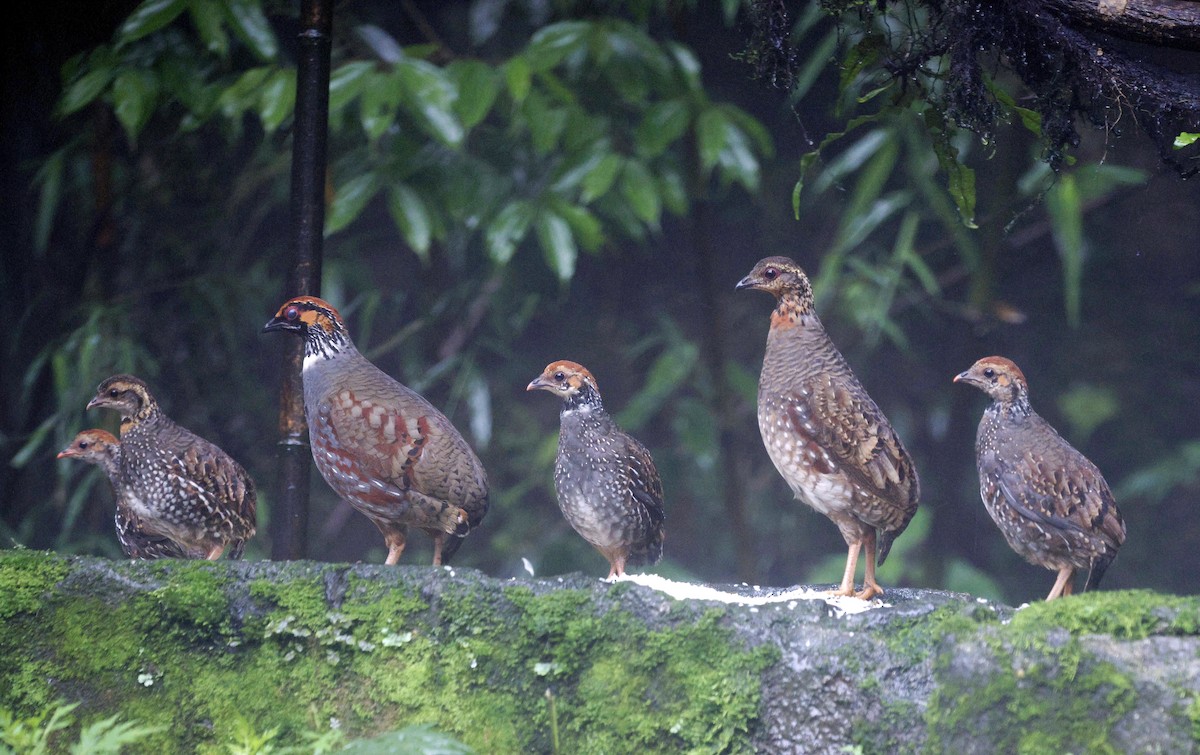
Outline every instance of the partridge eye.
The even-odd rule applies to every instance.
[[[110,397],[115,398],[119,396],[119,390],[115,388],[111,388],[108,393]]]
[[[284,313],[284,317],[289,321],[295,321],[299,316],[299,310],[296,306],[291,306],[286,309]]]
[[[85,441],[81,441],[78,445],[78,446],[81,450],[85,450],[89,447],[89,443]]]
[[[565,373],[561,372],[555,372],[554,379],[556,381],[561,382],[566,379]]]
[[[779,275],[778,271],[774,268],[768,268],[763,273],[764,277],[768,280],[773,280]]]
[[[986,368],[983,372],[984,376],[990,379],[995,377],[995,373],[994,369],[990,368]]]

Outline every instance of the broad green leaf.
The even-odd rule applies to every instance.
[[[943,171],[947,174],[948,190],[958,209],[961,221],[967,228],[977,228],[974,218],[976,201],[975,178],[974,170],[962,163],[958,158],[958,150],[950,140],[950,127],[945,120],[943,113],[933,107],[927,107],[924,113],[925,122],[935,154]]]
[[[224,27],[225,17],[221,5],[210,0],[189,0],[188,5],[189,15],[203,44],[208,51],[222,58],[226,57],[229,52],[229,39]]]
[[[657,226],[661,212],[661,199],[658,193],[657,184],[652,175],[643,163],[632,159],[626,161],[621,177],[620,191],[637,217],[650,226]]]
[[[573,277],[578,253],[574,235],[566,219],[547,209],[543,209],[536,215],[535,226],[538,240],[548,264],[561,281],[568,281]]]
[[[428,208],[418,193],[406,184],[395,184],[390,187],[388,193],[388,209],[394,221],[409,245],[425,265],[430,261],[429,251],[432,237],[432,225]]]
[[[1065,307],[1068,323],[1072,328],[1078,327],[1081,319],[1081,296],[1085,249],[1085,242],[1083,230],[1083,206],[1075,176],[1065,173],[1046,195],[1046,204],[1051,223],[1052,234],[1063,266]]]
[[[562,108],[552,106],[548,99],[538,91],[534,91],[525,100],[523,110],[535,152],[544,155],[556,148],[567,121],[567,112]]]
[[[263,12],[261,3],[256,0],[228,0],[228,17],[235,33],[251,50],[259,58],[264,61],[274,59],[278,53],[278,43],[268,21]]]
[[[658,180],[659,192],[664,206],[671,212],[677,215],[682,215],[686,213],[690,204],[684,178],[679,171],[671,167],[663,166],[658,171]]]
[[[1182,149],[1200,140],[1200,133],[1182,132],[1174,139],[1173,146],[1176,149]]]
[[[752,192],[758,189],[759,163],[752,151],[745,132],[731,123],[726,123],[726,144],[720,155],[721,176],[724,181],[736,181]]]
[[[152,71],[139,69],[131,69],[121,72],[113,82],[113,101],[114,113],[124,129],[130,143],[135,145],[139,133],[152,114],[157,103],[159,84],[157,78]]]
[[[295,105],[296,91],[296,70],[290,67],[276,70],[267,81],[261,91],[258,112],[265,131],[270,133],[276,130],[292,113]]]
[[[523,54],[533,71],[540,72],[552,68],[572,52],[585,49],[586,36],[591,27],[590,23],[583,21],[564,21],[544,27],[533,35]]]
[[[685,134],[690,122],[690,113],[687,103],[679,100],[668,100],[653,104],[645,113],[635,132],[635,140],[639,153],[646,157],[653,157],[659,155]]]
[[[839,31],[835,28],[829,30],[813,48],[812,52],[796,72],[793,77],[791,90],[789,94],[790,101],[794,103],[800,101],[808,93],[819,76],[830,69],[830,63],[839,43]],[[819,8],[817,4],[811,4],[810,8]]]
[[[530,92],[532,84],[532,70],[528,61],[523,56],[514,56],[504,66],[504,77],[510,95],[514,102],[519,103],[523,102]]]
[[[587,208],[561,200],[551,201],[553,212],[561,216],[568,222],[575,237],[583,248],[589,252],[595,252],[605,240],[601,223]]]
[[[161,29],[170,23],[188,8],[188,0],[144,0],[122,24],[116,35],[116,44],[118,48],[128,44]]]
[[[369,75],[374,68],[374,64],[364,61],[358,61],[343,65],[332,71],[330,78],[329,107],[331,113],[339,111],[344,108],[356,97],[362,93]]]
[[[455,111],[465,127],[469,129],[481,122],[490,110],[499,92],[499,83],[495,72],[491,66],[476,60],[460,60],[450,64],[446,70],[457,85],[458,95],[455,105]]]
[[[507,264],[511,259],[519,243],[524,239],[533,220],[534,208],[528,201],[516,200],[507,204],[489,223],[485,232],[485,243],[490,258],[499,265]]]
[[[358,217],[371,199],[377,194],[381,187],[377,173],[369,172],[351,179],[336,190],[328,211],[324,236],[329,236],[346,227]]]
[[[362,126],[369,138],[373,140],[380,138],[395,123],[403,93],[403,88],[397,72],[373,72],[365,77],[360,104]]]
[[[94,68],[72,83],[65,92],[59,103],[59,115],[64,116],[69,115],[92,103],[108,87],[114,76],[115,68],[111,66],[105,65]]]
[[[894,140],[894,134],[887,129],[879,128],[867,133],[827,163],[813,184],[813,192],[820,194],[856,171],[890,141]],[[818,153],[810,153],[815,157]]]
[[[620,155],[610,152],[602,157],[584,177],[582,181],[581,202],[589,203],[603,196],[609,191],[623,167],[624,161]]]
[[[403,91],[401,104],[418,117],[426,133],[451,148],[457,148],[462,144],[465,132],[453,109],[458,95],[456,89],[442,69],[422,60],[404,59],[395,66]]]
[[[1116,416],[1120,410],[1120,404],[1116,391],[1106,386],[1084,383],[1076,384],[1057,398],[1057,406],[1071,427],[1070,437],[1073,442],[1082,446],[1090,437],[1097,427]]]
[[[223,116],[231,120],[237,119],[245,110],[257,108],[259,89],[274,69],[266,66],[247,70],[235,82],[219,94],[217,102]]]
[[[728,126],[725,115],[716,107],[711,107],[704,110],[696,120],[696,132],[697,146],[703,172],[708,174],[720,161],[721,153],[726,147],[728,135]]]
[[[675,64],[676,70],[683,76],[689,92],[699,92],[703,90],[703,85],[700,77],[701,67],[698,59],[691,49],[683,45],[670,41],[666,45],[667,52]]]

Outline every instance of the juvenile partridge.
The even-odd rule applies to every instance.
[[[986,509],[1010,545],[1026,561],[1059,573],[1047,600],[1072,593],[1075,570],[1090,570],[1084,590],[1096,588],[1126,537],[1125,525],[1109,487],[1097,467],[1066,441],[1030,406],[1027,381],[1018,366],[1006,358],[994,356],[981,359],[953,379],[980,389],[994,400],[985,410],[977,432],[976,451],[981,496]]]
[[[184,558],[190,556],[179,545],[164,537],[152,535],[144,530],[130,509],[125,488],[120,479],[121,446],[119,440],[106,431],[99,429],[80,431],[68,446],[58,453],[57,458],[74,458],[100,467],[106,475],[113,489],[116,500],[115,527],[117,536],[126,557],[133,559]]]
[[[246,540],[255,535],[256,497],[253,481],[238,463],[215,445],[173,422],[162,410],[142,380],[130,375],[116,375],[102,382],[87,408],[105,408],[117,411],[121,417],[121,438],[117,481],[114,486],[145,534],[170,539],[186,553],[217,560],[228,546],[231,558],[241,558]]]
[[[815,311],[812,289],[804,271],[787,257],[770,257],[760,260],[736,288],[762,290],[774,295],[778,303],[772,314],[758,392],[758,422],[764,444],[774,464],[797,498],[835,522],[849,549],[843,580],[834,595],[854,595],[867,600],[883,592],[875,580],[875,565],[883,563],[895,538],[906,528],[916,511],[919,495],[919,479],[910,457],[885,416],[867,393],[828,336]],[[859,551],[865,547],[866,563],[863,590],[854,593],[854,579]]]
[[[595,378],[581,365],[567,360],[552,363],[527,386],[527,390],[545,390],[562,398],[559,444],[554,477],[559,507],[572,528],[603,555],[610,564],[609,578],[623,576],[626,566],[658,563],[662,555],[665,516],[661,481],[651,456],[642,444],[619,428],[603,407]]]
[[[448,562],[468,532],[479,525],[489,508],[487,478],[481,462],[451,422],[426,399],[377,368],[356,349],[337,310],[319,298],[304,296],[285,302],[263,331],[294,331],[305,338],[303,369],[304,402],[314,461],[323,478],[338,495],[374,523],[384,536],[388,552],[385,564],[396,564],[404,550],[409,525],[425,531],[434,541],[433,565]]]

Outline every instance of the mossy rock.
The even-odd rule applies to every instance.
[[[578,575],[546,579],[493,579],[469,569],[286,562],[122,562],[0,550],[0,707],[28,717],[59,700],[78,702],[79,719],[116,715],[165,729],[144,743],[144,752],[222,752],[240,729],[277,730],[285,743],[336,725],[356,739],[420,723],[451,735],[482,753],[755,752],[1050,752],[1189,751],[1200,728],[1200,601],[1145,592],[1098,593],[1018,610],[940,591],[889,590],[885,607],[846,616],[821,601],[784,601],[757,606],[678,600],[629,582],[611,584]]]

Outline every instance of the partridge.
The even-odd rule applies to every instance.
[[[323,478],[340,497],[373,522],[383,535],[388,551],[385,564],[396,564],[404,550],[409,526],[419,528],[434,539],[433,565],[448,562],[467,533],[480,524],[489,508],[487,476],[479,459],[452,423],[425,398],[380,370],[355,348],[340,314],[326,301],[305,295],[284,303],[263,331],[292,331],[306,339],[302,373],[305,409],[314,461]]]
[[[875,566],[883,563],[895,538],[904,531],[917,509],[920,483],[911,459],[886,417],[867,393],[829,337],[815,311],[812,288],[804,271],[787,257],[762,258],[736,288],[770,292],[778,302],[772,314],[759,384],[757,408],[760,433],[772,462],[798,499],[834,521],[849,548],[842,583],[832,594],[869,599],[883,593],[876,581]],[[863,590],[854,593],[854,580],[859,552],[865,548],[866,560]]]
[[[620,429],[605,410],[594,376],[579,364],[568,361],[555,361],[527,386],[527,390],[545,390],[562,398],[559,441],[554,478],[559,507],[571,527],[607,559],[610,565],[609,578],[623,576],[626,566],[658,563],[662,555],[665,516],[661,481],[650,454],[640,442]]]
[[[121,417],[119,465],[114,487],[145,534],[168,539],[185,551],[215,561],[229,547],[231,558],[241,558],[246,540],[255,534],[256,506],[255,486],[246,471],[220,448],[172,421],[162,410],[143,380],[130,375],[116,375],[102,382],[87,408],[105,408],[117,411]]]
[[[120,478],[121,445],[118,439],[106,431],[99,429],[80,431],[68,446],[58,453],[57,459],[74,458],[100,467],[107,477],[113,489],[116,500],[115,526],[117,536],[126,557],[133,559],[184,558],[190,556],[179,545],[164,537],[151,535],[144,530],[130,509],[125,489]]]
[[[1089,571],[1084,590],[1095,589],[1126,538],[1126,528],[1110,489],[1098,468],[1064,439],[1030,406],[1027,380],[1016,364],[1000,356],[982,358],[953,380],[978,388],[992,398],[977,429],[976,452],[981,497],[986,509],[1012,549],[1028,562],[1057,572],[1057,578],[1046,600],[1072,594],[1075,571],[1085,569]]]

